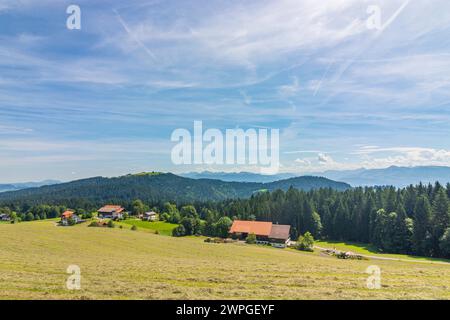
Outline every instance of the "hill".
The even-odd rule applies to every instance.
[[[176,238],[152,234],[142,230],[132,231],[128,228],[89,228],[84,224],[73,227],[57,227],[49,220],[15,224],[0,224],[0,277],[1,281],[0,296],[4,299],[231,299],[433,299],[450,299],[450,274],[446,265],[428,263],[374,260],[340,260],[317,253],[305,253],[289,249],[275,249],[262,246],[239,244],[219,244],[205,243],[202,238]],[[381,270],[381,290],[369,290],[366,285],[367,278],[366,267],[376,264]],[[81,273],[81,290],[66,290],[65,283],[69,276],[66,271],[69,265],[78,265]]]
[[[31,204],[53,204],[81,202],[86,203],[101,204],[105,202],[129,202],[137,198],[150,203],[159,203],[167,201],[175,201],[181,203],[201,201],[213,201],[234,198],[244,198],[249,197],[256,191],[264,189],[269,191],[279,189],[287,190],[290,186],[303,190],[308,190],[322,188],[331,188],[339,190],[344,190],[350,188],[349,184],[342,183],[319,177],[300,177],[268,183],[225,182],[220,180],[202,179],[191,179],[182,177],[169,173],[144,173],[111,178],[97,177],[53,185],[2,193],[0,195],[0,203],[10,203],[25,202]]]

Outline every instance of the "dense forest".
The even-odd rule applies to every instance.
[[[292,186],[298,189],[307,190],[322,188],[332,188],[338,190],[347,190],[350,185],[320,177],[299,177],[267,183],[226,182],[218,180],[204,179],[193,179],[181,177],[170,173],[162,173],[152,172],[111,178],[97,177],[53,185],[26,189],[17,191],[0,193],[0,206],[33,206],[41,204],[58,205],[63,204],[73,208],[95,209],[107,203],[119,203],[129,206],[134,199],[140,199],[145,202],[161,206],[169,200],[178,204],[205,201],[218,201],[233,198],[249,198],[253,193],[263,190],[275,190],[279,189],[286,190]]]
[[[217,211],[222,215],[243,219],[252,219],[276,222],[282,224],[290,224],[292,228],[292,236],[295,240],[299,234],[309,231],[317,238],[368,243],[375,245],[381,251],[391,253],[401,253],[435,257],[450,257],[450,218],[449,211],[450,183],[445,187],[437,183],[433,185],[424,185],[412,186],[402,189],[397,189],[393,187],[379,187],[355,188],[342,192],[330,189],[313,190],[308,192],[300,191],[292,188],[285,192],[278,190],[271,193],[259,193],[248,199],[231,200],[210,204],[209,208]]]

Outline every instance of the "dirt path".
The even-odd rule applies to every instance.
[[[395,261],[409,262],[416,263],[438,264],[442,265],[446,265],[450,267],[450,263],[438,261],[426,261],[407,259],[400,258],[382,257],[378,256],[368,255],[358,253],[354,253],[362,257],[370,259],[382,260]],[[317,246],[314,246],[315,249],[318,249],[322,251],[329,250],[335,250],[330,248],[325,248]],[[335,251],[342,252],[344,251],[336,250]]]

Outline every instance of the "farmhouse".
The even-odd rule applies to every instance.
[[[272,246],[276,247],[285,248],[290,239],[290,225],[284,225],[272,224],[272,227],[271,232],[269,235],[269,242],[270,242]]]
[[[123,218],[124,208],[118,205],[106,205],[97,210],[99,217],[103,218],[107,218],[116,220],[121,219]]]
[[[61,214],[61,224],[65,226],[69,225],[69,220],[71,219],[75,222],[73,223],[78,223],[82,220],[73,212],[74,211],[68,210]]]
[[[158,220],[158,214],[156,212],[152,211],[148,212],[145,212],[142,216],[142,220],[145,221],[154,221]]]
[[[235,220],[232,225],[229,232],[233,238],[244,239],[250,234],[256,234],[256,242],[259,244],[270,244],[275,247],[286,247],[286,246],[290,239],[290,225],[278,225],[271,222],[249,221]]]

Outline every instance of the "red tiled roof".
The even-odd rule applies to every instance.
[[[235,220],[232,225],[230,229],[230,233],[249,233],[247,234],[254,233],[255,235],[262,236],[269,236],[271,232],[272,226],[272,222],[247,221]]]
[[[61,214],[61,215],[62,218],[66,218],[67,219],[73,216],[74,212],[69,210],[66,211]]]
[[[114,212],[119,213],[123,211],[125,209],[118,205],[106,205],[99,209],[98,208],[98,212],[106,213],[110,213]]]

